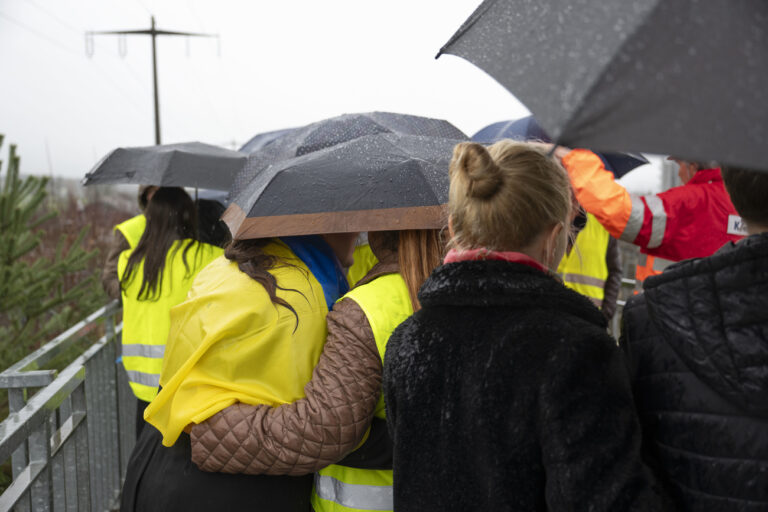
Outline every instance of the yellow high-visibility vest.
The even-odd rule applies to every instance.
[[[140,240],[146,228],[146,218],[144,214],[140,214],[115,226],[115,230],[120,231],[128,243],[131,249],[135,248]]]
[[[606,254],[610,235],[594,216],[588,213],[586,225],[579,233],[570,254],[566,254],[561,261],[557,270],[566,286],[589,298],[599,309],[603,304],[605,282],[609,274],[606,260]]]
[[[378,260],[371,250],[370,245],[367,243],[356,247],[355,247],[353,255],[354,259],[353,265],[347,270],[347,279],[350,286],[354,286],[358,282],[367,274],[374,265],[378,263]]]
[[[392,470],[369,470],[353,468],[337,465],[330,465],[316,473],[314,487],[311,499],[315,512],[344,512],[393,511],[393,495],[392,491],[393,475]],[[410,297],[405,281],[400,274],[394,273],[381,276],[372,281],[350,291],[343,297],[353,299],[364,312],[372,329],[378,350],[383,363],[386,344],[393,330],[413,313]],[[381,394],[374,413],[377,418],[385,418],[385,407],[383,395]]]
[[[140,300],[137,298],[143,279],[144,261],[137,266],[129,283],[124,284],[121,292],[123,307],[122,361],[128,375],[130,386],[138,399],[149,402],[154,398],[157,392],[166,342],[170,327],[170,309],[184,300],[198,272],[214,259],[223,254],[223,249],[207,244],[186,239],[175,241],[167,253],[165,266],[162,273],[162,282],[155,297]],[[118,262],[118,275],[123,277],[132,249],[121,252]],[[193,245],[186,251],[188,271],[184,264],[183,255],[189,242]]]

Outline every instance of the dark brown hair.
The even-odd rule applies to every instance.
[[[756,224],[764,227],[768,226],[768,172],[757,171],[751,169],[723,166],[722,174],[725,186],[737,211],[747,224]]]
[[[298,316],[294,308],[286,301],[276,295],[277,289],[286,290],[279,287],[276,278],[268,271],[278,266],[291,264],[281,261],[277,256],[266,254],[263,249],[274,239],[261,239],[233,240],[227,247],[224,254],[227,259],[237,263],[239,270],[264,287],[268,294],[272,303],[280,305],[291,311],[294,315],[298,326]]]
[[[177,240],[190,239],[183,247],[182,259],[188,276],[190,269],[187,259],[188,251],[195,245],[196,221],[194,204],[189,196],[181,187],[160,187],[148,203],[145,211],[146,219],[146,228],[136,247],[129,256],[127,266],[120,279],[122,289],[125,290],[133,280],[139,265],[143,262],[143,273],[141,286],[137,295],[137,300],[157,300],[162,289],[163,274],[168,252]],[[174,253],[182,248],[181,244],[174,249]]]

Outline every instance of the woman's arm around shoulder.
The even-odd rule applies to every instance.
[[[381,388],[382,365],[371,329],[363,312],[353,300],[345,299],[336,304],[327,317],[328,337],[312,379],[305,387],[305,398],[279,407],[234,404],[200,424],[193,426],[191,431],[192,459],[202,470],[215,472],[280,475],[301,475],[314,472],[341,459],[359,444],[371,421]]]

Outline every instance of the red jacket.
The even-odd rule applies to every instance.
[[[710,256],[728,241],[739,241],[744,235],[742,222],[725,189],[719,169],[699,170],[687,184],[673,188],[661,193],[642,196],[629,194],[624,187],[614,181],[613,174],[605,169],[600,158],[589,150],[575,149],[562,159],[569,174],[578,200],[584,208],[601,222],[611,235],[639,246],[643,253],[673,261],[678,261],[689,258]]]

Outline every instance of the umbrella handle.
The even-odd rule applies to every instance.
[[[555,152],[558,146],[557,144],[553,143],[551,148],[548,154],[546,155],[550,158],[554,157]]]

